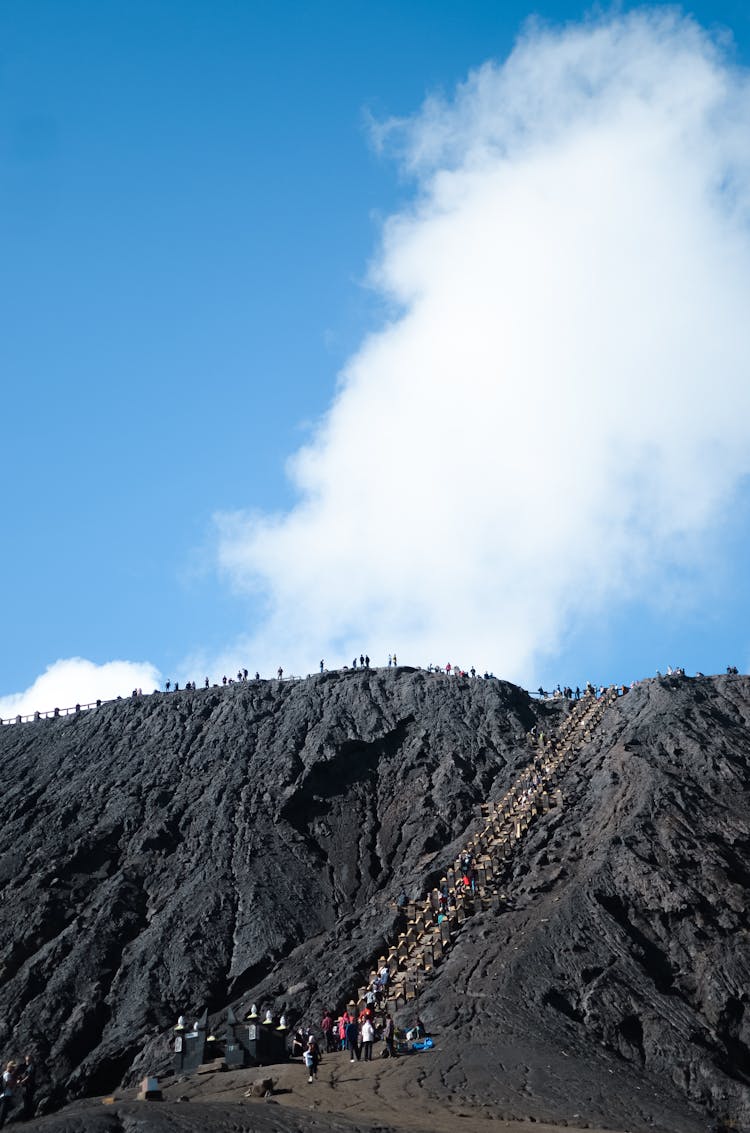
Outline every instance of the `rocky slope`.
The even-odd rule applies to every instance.
[[[485,1089],[502,1098],[507,1111],[523,1096],[527,1113],[567,1113],[569,1102],[578,1097],[577,1111],[602,1121],[614,1118],[628,1127],[690,1128],[688,1113],[673,1113],[675,1090],[701,1109],[744,1128],[750,1125],[750,1020],[747,1013],[750,814],[748,807],[750,684],[745,678],[660,681],[644,683],[607,713],[599,732],[568,775],[564,810],[533,828],[515,860],[508,886],[513,906],[499,918],[488,914],[469,923],[463,947],[449,958],[440,980],[453,983],[453,997],[441,996],[437,980],[421,1006],[440,1027],[454,1027],[462,1037],[462,1054],[451,1070],[451,1085],[476,1097]],[[487,1001],[493,1005],[493,1025],[487,1023]],[[491,1073],[493,1050],[500,1065]]]
[[[123,1078],[157,1066],[168,1050],[164,1033],[179,1014],[251,1000],[315,1020],[325,1005],[340,1006],[397,928],[396,893],[416,896],[439,875],[473,824],[476,803],[501,796],[529,755],[525,733],[538,719],[548,731],[567,706],[532,702],[521,691],[500,681],[450,679],[402,669],[326,674],[293,684],[262,682],[118,702],[87,715],[2,728],[0,738],[5,823],[0,832],[0,875],[4,914],[0,928],[0,1049],[16,1054],[31,1045],[43,1063],[42,1106],[111,1089]],[[418,1097],[464,1105],[491,1115],[688,1132],[706,1128],[706,1115],[746,1124],[749,1118],[750,1049],[746,995],[749,955],[747,931],[750,679],[729,677],[647,681],[610,708],[564,782],[565,806],[537,820],[514,856],[507,884],[510,903],[474,916],[420,998],[420,1011],[436,1034],[436,1050],[418,1066]]]

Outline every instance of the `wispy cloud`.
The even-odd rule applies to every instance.
[[[379,143],[394,148],[415,185],[412,207],[387,221],[371,280],[395,311],[391,322],[367,338],[342,373],[337,396],[313,439],[289,463],[299,502],[288,514],[220,516],[219,561],[234,585],[264,599],[266,614],[256,631],[226,653],[262,666],[312,667],[320,656],[343,662],[365,647],[375,658],[395,648],[405,660],[473,663],[524,680],[541,654],[554,652],[580,612],[663,579],[673,563],[699,556],[699,539],[750,466],[750,320],[748,80],[694,22],[660,8],[554,31],[530,27],[504,64],[488,63],[471,75],[450,100],[431,99],[412,119],[384,124]]]

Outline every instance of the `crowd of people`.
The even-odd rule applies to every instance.
[[[382,1041],[381,1058],[395,1058],[408,1048],[408,1042],[424,1039],[426,1035],[424,1024],[417,1015],[410,1030],[398,1029],[387,1006],[387,992],[390,975],[388,967],[383,966],[366,991],[364,1006],[358,1008],[352,1003],[338,1017],[330,1010],[326,1010],[320,1023],[318,1038],[312,1028],[302,1025],[292,1035],[291,1054],[293,1059],[300,1058],[311,1084],[315,1081],[322,1055],[346,1051],[351,1062],[372,1061],[374,1044]]]
[[[292,1035],[291,1056],[301,1058],[310,1084],[315,1081],[322,1055],[340,1051],[349,1053],[350,1061],[373,1061],[373,1048],[376,1042],[383,1042],[381,1057],[395,1058],[412,1044],[415,1048],[432,1046],[420,1017],[409,1030],[398,1029],[388,1008],[391,973],[388,964],[383,960],[367,987],[359,1004],[349,1003],[346,1010],[336,1017],[330,1009],[325,1011],[319,1027],[320,1040],[311,1028],[300,1026]],[[23,1119],[32,1116],[36,1071],[32,1056],[26,1055],[23,1064],[9,1061],[2,1076],[2,1090],[0,1094],[0,1129],[13,1109]],[[448,885],[447,878],[442,878],[439,888],[433,888],[431,898],[438,925],[448,915],[462,889],[474,892],[477,884],[474,857],[470,849],[464,849],[458,859],[452,890]],[[515,783],[515,797],[522,807],[537,795],[542,779],[543,755],[539,753]],[[547,738],[534,726],[528,734],[533,746],[540,744],[543,752]],[[581,690],[562,689],[558,686],[554,694],[578,699]],[[395,902],[402,909],[408,904],[406,896],[402,891]],[[248,670],[240,670],[237,680],[248,680]],[[597,690],[587,684],[586,694],[596,694]],[[362,664],[369,668],[369,657],[362,655]],[[446,673],[458,671],[455,667],[447,666]]]
[[[443,674],[452,677],[495,679],[494,673],[486,670],[480,674],[474,666],[467,670],[458,665],[448,662],[445,666],[429,663],[424,671],[434,675]],[[345,664],[333,670],[328,670],[324,658],[319,661],[319,674],[330,671],[347,672],[351,670],[371,670],[371,661],[369,655],[362,652],[358,658],[354,657],[350,665]],[[246,668],[237,672],[236,677],[223,676],[220,682],[214,682],[213,687],[232,685],[249,681],[261,681],[261,675],[257,670],[252,678]],[[180,691],[180,684],[167,679],[164,686],[165,691]],[[387,668],[398,668],[397,655],[388,653]],[[189,691],[198,689],[197,683],[188,681],[181,689]],[[284,679],[284,668],[279,666],[276,672],[276,679],[280,681]],[[204,688],[211,687],[210,677],[206,676],[204,680]],[[288,676],[287,680],[294,681],[305,679],[298,676]],[[133,697],[142,695],[142,689],[137,689],[132,692]]]
[[[577,685],[574,691],[570,686],[561,687],[558,683],[551,694],[540,685],[537,690],[538,696],[543,699],[565,699],[579,701],[583,695],[593,695],[598,698],[604,695],[608,687],[616,688],[619,695],[623,695],[628,691],[628,687],[632,689],[638,682],[632,681],[629,687],[624,685],[612,686],[594,685],[590,682],[586,682],[584,691]]]
[[[32,1055],[27,1054],[20,1064],[13,1060],[6,1062],[2,1077],[2,1089],[0,1093],[0,1128],[2,1128],[9,1114],[13,1113],[18,1119],[27,1120],[33,1116],[36,1079],[36,1066]]]
[[[610,687],[616,687],[620,695],[642,683],[634,679],[630,684],[600,685],[587,681],[584,689],[558,683],[551,692],[540,685],[535,693],[542,699],[559,698],[578,700],[585,694],[602,695]],[[493,672],[486,670],[482,673],[472,665],[468,670],[457,664],[449,662],[444,665],[429,663],[423,671],[436,675],[487,680],[496,679]],[[257,670],[252,678],[246,668],[237,672],[236,678],[223,676],[220,683],[224,686],[250,681],[261,681],[261,676]],[[371,669],[370,656],[364,653],[353,659],[351,665],[345,664],[335,671],[346,672],[352,670]],[[685,677],[685,668],[667,666],[666,675]],[[388,654],[387,668],[398,667],[397,654]],[[166,680],[165,691],[180,691],[179,683]],[[739,671],[736,666],[726,666],[727,675],[738,675]],[[188,682],[183,686],[185,690],[197,690],[196,682]],[[329,671],[322,658],[319,663],[320,674]],[[276,674],[277,680],[283,680],[284,669],[280,665]],[[203,686],[208,689],[212,683],[207,675]],[[135,697],[142,694],[142,689],[137,689],[131,694]],[[292,676],[288,680],[300,680],[304,678]],[[695,677],[703,677],[704,673],[697,671]],[[656,677],[660,678],[663,674],[657,670]],[[214,682],[214,687],[219,687],[219,682]]]
[[[448,661],[444,666],[430,663],[422,671],[432,674],[453,677],[490,680],[497,679],[493,672],[486,670],[481,674],[473,665],[468,669]],[[57,708],[43,713],[39,711],[25,716],[18,715],[5,719],[0,718],[0,725],[67,714],[101,706],[102,699],[93,702],[64,709]],[[581,687],[562,686],[558,683],[550,694],[541,684],[534,694],[543,699],[556,698],[579,700],[583,694]],[[252,678],[247,668],[239,669],[235,677],[222,676],[221,681],[212,682],[214,688],[252,681],[258,682],[262,679],[260,672],[256,670]],[[598,696],[603,695],[607,687],[616,687],[621,696],[638,685],[641,681],[631,681],[630,685],[600,686],[587,682],[584,692],[593,692]],[[351,666],[345,664],[335,671],[345,672],[372,668],[369,655],[362,653],[352,660]],[[197,691],[197,682],[189,680],[181,686],[179,681],[167,679],[164,684],[164,692]],[[667,666],[666,676],[685,676],[685,668]],[[396,653],[388,654],[387,668],[398,668],[398,661]],[[142,688],[133,688],[131,698],[138,698],[144,695]],[[276,672],[276,680],[284,681],[284,669],[280,665]],[[727,666],[727,675],[740,675],[736,666]],[[207,689],[213,686],[210,677],[204,676],[203,687]],[[321,659],[319,669],[321,674],[326,671],[325,660]],[[295,681],[305,679],[299,676],[288,676],[286,680]],[[705,675],[697,670],[695,676],[699,678]],[[662,673],[658,670],[655,677],[660,678]],[[153,689],[154,693],[160,693],[161,689]]]

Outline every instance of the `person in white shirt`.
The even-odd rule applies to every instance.
[[[14,1093],[17,1082],[16,1064],[14,1060],[6,1063],[2,1078],[0,1088],[0,1129],[4,1124],[8,1113],[14,1103]]]
[[[375,1036],[375,1032],[373,1024],[369,1018],[365,1018],[361,1025],[362,1049],[362,1055],[365,1061],[372,1061],[372,1049]]]

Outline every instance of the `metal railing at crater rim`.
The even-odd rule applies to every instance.
[[[39,720],[56,718],[74,715],[100,707],[104,701],[98,699],[97,701],[65,708],[57,708],[46,711],[36,711],[30,714],[18,714],[14,717],[0,718],[0,725],[6,725],[26,723]]]
[[[167,696],[185,693],[193,694],[222,689],[241,683],[253,683],[252,681],[242,682],[231,680],[226,685],[218,683],[204,687],[175,689],[169,690],[154,689],[152,693],[138,693],[137,695],[125,696],[120,695],[106,699],[101,698],[89,703],[54,709],[0,718],[0,725],[6,726],[76,715],[99,708],[106,704],[136,700],[154,695]],[[294,683],[307,679],[300,676],[291,676],[282,678],[260,678],[267,680],[273,680],[277,683]]]
[[[108,698],[100,698],[93,702],[29,713],[11,715],[0,719],[0,725],[7,726],[76,715],[99,708],[103,705],[155,695],[194,694],[241,685],[250,685],[262,681],[266,683],[291,684],[317,678],[319,673],[310,673],[306,676],[292,675],[283,677],[249,678],[238,680],[231,678],[224,682],[215,682],[207,686],[189,687],[162,690],[154,689],[152,693],[139,693],[135,696],[119,696]],[[437,668],[430,669],[417,666],[400,665],[391,667],[383,665],[354,669],[345,666],[338,670],[325,670],[326,675],[331,672],[351,673],[385,671],[411,670],[450,680],[503,680],[492,674],[477,674],[472,676],[462,671],[456,671],[455,676]],[[581,690],[580,697],[568,696],[558,692],[541,694],[534,690],[524,690],[531,700],[558,702],[563,701],[578,703],[587,693]],[[597,700],[614,689],[618,695],[623,695],[631,686],[610,684],[606,686],[590,686]]]

